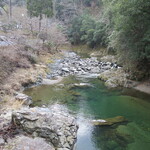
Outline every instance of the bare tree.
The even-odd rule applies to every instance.
[[[51,44],[53,49],[56,51],[58,51],[59,46],[64,45],[69,43],[67,39],[65,34],[63,33],[62,29],[63,27],[60,23],[56,22],[52,24],[51,25],[51,26],[48,31],[49,37],[49,39],[48,39]]]

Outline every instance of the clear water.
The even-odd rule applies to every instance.
[[[57,102],[65,104],[77,117],[78,122],[79,126],[78,134],[78,138],[76,146],[76,150],[150,150],[150,106],[149,99],[150,101],[150,96],[130,89],[121,89],[111,90],[106,88],[102,82],[97,79],[86,79],[71,77],[67,77],[61,84],[50,86],[42,86],[31,88],[26,90],[25,93],[33,97],[34,105],[46,105]],[[128,119],[128,123],[124,124],[120,124],[110,127],[94,127],[90,121],[90,120],[95,119],[102,119],[109,118],[117,116],[123,116]],[[84,82],[90,83],[93,87],[73,87],[72,83],[80,83]]]

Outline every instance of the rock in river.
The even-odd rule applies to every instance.
[[[21,128],[26,132],[36,137],[36,136],[44,138],[49,142],[53,144],[52,145],[58,149],[61,148],[65,149],[72,150],[74,145],[76,141],[78,127],[76,123],[76,119],[68,113],[68,111],[63,107],[60,105],[56,104],[48,108],[42,108],[38,107],[32,108],[22,108],[22,109],[15,112],[13,114],[12,119],[13,117],[13,122],[19,127]]]
[[[18,93],[17,91],[15,98],[17,100],[21,102],[22,102],[23,106],[24,105],[30,106],[28,105],[32,104],[32,98],[29,96],[25,94],[21,93]]]
[[[87,83],[76,83],[72,85],[72,88],[77,87],[84,87],[82,88],[89,87],[93,87],[91,84]]]
[[[92,123],[96,126],[110,126],[114,124],[119,123],[125,122],[128,121],[124,118],[126,117],[121,116],[117,116],[117,117],[105,119],[93,120],[92,119]]]
[[[127,78],[126,80],[127,75],[122,68],[117,68],[119,69],[113,69],[105,71],[100,74],[98,78],[103,81],[105,81],[105,85],[110,88],[119,87],[117,86],[123,87],[121,86],[126,87],[127,85],[126,86],[127,80]]]

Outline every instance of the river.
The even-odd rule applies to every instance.
[[[118,89],[109,89],[105,86],[103,82],[95,78],[88,78],[72,76],[67,76],[61,83],[54,85],[43,85],[29,88],[24,91],[25,94],[32,96],[34,102],[34,106],[49,105],[57,102],[62,104],[66,106],[77,118],[79,128],[77,137],[76,150],[150,150],[150,105],[149,101],[150,99],[150,95],[145,94],[131,89],[122,88]],[[128,122],[107,127],[96,127],[92,125],[91,120],[96,119],[102,119],[115,117],[118,116],[124,116],[128,121]],[[81,87],[77,86],[73,86],[75,82],[76,83],[87,83],[91,86],[85,86]]]

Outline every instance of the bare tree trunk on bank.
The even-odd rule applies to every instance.
[[[46,17],[46,34],[48,30],[48,17]]]
[[[9,0],[9,18],[11,21],[12,15],[12,0]]]
[[[39,21],[39,34],[41,30],[41,26],[42,14],[40,14]]]
[[[53,0],[53,16],[55,20],[56,18],[56,0]]]

